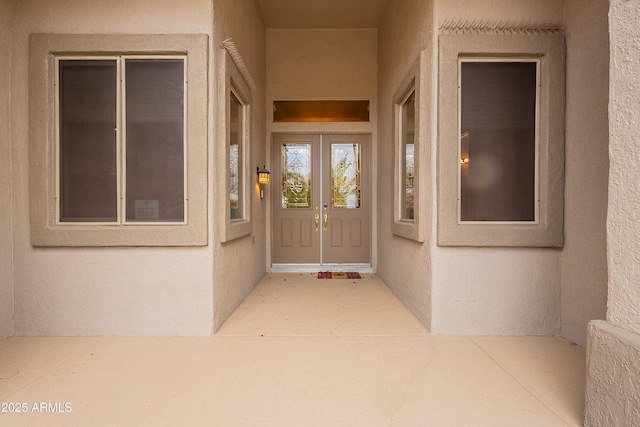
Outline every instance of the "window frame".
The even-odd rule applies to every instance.
[[[439,34],[438,104],[438,246],[547,247],[563,247],[564,155],[565,52],[564,37],[561,33],[540,31],[528,33],[498,34]],[[536,138],[537,148],[537,158],[535,166],[537,193],[537,221],[460,221],[460,108],[459,71],[461,58],[511,60],[525,59],[538,60],[539,85]]]
[[[251,88],[229,55],[222,49],[219,56],[218,79],[218,98],[220,115],[217,122],[221,124],[218,129],[218,140],[225,142],[218,147],[217,177],[224,191],[214,199],[217,205],[216,211],[220,219],[220,242],[228,242],[249,235],[253,232],[253,225],[251,217],[253,194],[250,189],[257,178],[256,174],[252,180],[251,155],[252,115],[251,111],[252,105]],[[232,91],[241,104],[243,120],[242,133],[243,148],[241,154],[242,166],[242,191],[243,207],[242,218],[230,219],[230,137],[231,133],[230,118],[230,96]],[[257,188],[257,183],[253,186]]]
[[[54,111],[55,141],[55,197],[56,201],[55,224],[61,226],[93,225],[108,226],[130,226],[135,225],[158,226],[186,225],[188,216],[188,205],[187,201],[188,189],[188,164],[187,160],[188,146],[187,109],[183,107],[183,221],[156,221],[142,222],[128,221],[126,217],[127,183],[127,144],[126,63],[128,59],[146,60],[165,59],[178,59],[183,61],[184,78],[183,87],[183,105],[188,105],[188,95],[187,80],[188,60],[186,54],[154,55],[145,54],[137,55],[125,54],[119,55],[89,56],[67,55],[54,55],[54,85],[56,89],[54,95],[55,102]],[[107,61],[112,60],[116,62],[116,126],[117,130],[116,137],[116,221],[109,222],[99,221],[60,221],[60,135],[59,66],[60,61],[74,61],[72,60]]]
[[[427,234],[425,228],[428,224],[430,215],[429,202],[430,197],[429,180],[431,168],[431,156],[430,152],[431,142],[431,107],[428,101],[432,96],[428,78],[431,70],[430,58],[427,52],[423,50],[415,60],[397,87],[392,99],[393,103],[393,134],[394,146],[393,155],[394,171],[392,231],[394,235],[418,242],[424,242]],[[402,117],[404,103],[414,91],[415,107],[414,138],[414,219],[403,218],[403,192],[405,191],[406,175],[403,165],[404,154]]]
[[[238,166],[237,170],[238,180],[238,202],[240,209],[241,216],[238,218],[230,218],[231,222],[237,222],[246,220],[246,194],[244,186],[246,180],[245,177],[246,162],[244,157],[246,148],[246,138],[245,129],[247,125],[245,118],[248,114],[248,107],[239,93],[232,84],[229,93],[229,111],[232,97],[238,101],[239,110],[238,117],[240,123],[238,135]],[[231,184],[231,154],[229,150],[229,182],[227,190],[230,194]],[[229,138],[228,141],[230,151],[231,143],[231,128],[232,126],[230,122],[227,122]],[[229,212],[231,212],[231,200],[229,195]],[[230,120],[231,114],[229,112],[228,119]]]
[[[31,241],[33,246],[206,246],[208,242],[207,221],[207,185],[206,181],[207,171],[208,86],[207,69],[208,36],[203,34],[162,35],[30,34],[30,69],[29,73],[30,99]],[[58,182],[58,139],[56,74],[58,59],[107,59],[114,58],[160,58],[179,57],[185,61],[185,78],[184,109],[185,120],[184,145],[185,201],[183,222],[126,222],[122,200],[117,201],[119,222],[60,222],[57,197]],[[120,164],[121,136],[118,134],[118,187],[122,187],[124,164]],[[117,117],[119,130],[123,131],[123,110]],[[117,95],[119,103],[123,95],[119,81]]]
[[[415,81],[413,81],[403,99],[398,105],[398,136],[399,142],[398,157],[400,162],[398,176],[400,186],[399,191],[398,220],[402,222],[407,222],[411,223],[415,221],[415,205],[413,214],[411,219],[406,215],[407,207],[407,146],[409,145],[406,137],[408,134],[405,107],[410,99],[413,95],[414,111],[414,128],[412,134],[412,143],[414,150],[413,178],[414,202],[415,203],[415,183],[416,179],[415,172],[415,121],[416,123],[415,110],[416,94]]]
[[[540,57],[524,56],[512,56],[508,57],[492,56],[473,56],[463,55],[458,57],[458,81],[457,85],[458,93],[458,101],[457,122],[459,139],[458,140],[458,159],[462,159],[462,96],[462,63],[503,63],[512,62],[519,63],[521,62],[536,63],[536,90],[535,109],[534,164],[534,220],[530,221],[490,221],[472,220],[468,221],[462,220],[462,167],[458,166],[458,177],[457,216],[458,224],[472,224],[483,225],[492,224],[497,225],[518,224],[539,224],[540,218],[539,175],[540,147],[540,113],[541,61]]]

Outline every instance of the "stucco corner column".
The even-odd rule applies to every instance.
[[[594,320],[589,323],[589,333],[587,341],[587,370],[585,426],[631,426],[640,425],[640,335],[613,325],[603,320]]]
[[[595,320],[589,323],[587,350],[587,361],[585,426],[629,426],[640,425],[640,334],[635,333],[615,326],[603,320]]]
[[[637,24],[640,17],[640,1],[610,0],[609,19],[610,48],[609,85],[609,171],[607,233],[608,273],[608,296],[607,321],[591,321],[588,329],[585,426],[640,426],[640,269],[637,264],[640,257],[640,223],[637,219],[640,212],[640,146],[638,138],[640,134],[640,100],[637,95],[637,90],[640,85],[640,28]]]

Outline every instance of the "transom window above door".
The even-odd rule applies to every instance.
[[[273,102],[273,122],[370,122],[370,100],[317,100],[283,101],[277,100]]]

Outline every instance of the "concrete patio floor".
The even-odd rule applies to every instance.
[[[217,333],[209,337],[14,337],[0,342],[0,426],[440,426],[578,426],[583,424],[585,350],[559,337],[471,337],[430,335],[375,274],[358,280],[317,280],[314,274],[268,274]],[[13,413],[18,406],[27,412]]]

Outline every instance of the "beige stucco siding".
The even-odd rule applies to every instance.
[[[608,299],[606,321],[598,320],[590,323],[587,353],[586,405],[585,426],[618,425],[640,425],[640,321],[640,223],[637,218],[640,207],[640,146],[637,141],[640,130],[640,100],[637,95],[640,90],[640,30],[637,24],[640,19],[640,3],[621,0],[611,0],[609,14],[609,36],[610,46],[609,69],[609,168],[607,236],[608,282]]]
[[[412,65],[424,49],[427,57],[431,57],[434,51],[431,38],[433,27],[433,11],[432,2],[414,0],[398,2],[391,1],[387,5],[379,31],[378,78],[380,116],[378,123],[379,142],[378,149],[378,234],[378,273],[393,291],[424,325],[431,329],[432,313],[431,303],[432,275],[431,242],[432,202],[431,192],[435,184],[435,170],[429,161],[421,165],[419,180],[422,187],[420,203],[422,207],[418,213],[426,231],[424,244],[396,236],[392,232],[394,201],[393,187],[394,179],[393,97]],[[424,125],[420,143],[423,154],[422,159],[429,159],[435,151],[433,144],[435,133],[433,117],[422,117]],[[433,86],[432,78],[427,78],[425,84]],[[426,105],[433,100],[420,100]]]
[[[628,2],[616,0],[611,2],[610,36],[611,44],[610,70],[611,80],[609,92],[610,99],[609,108],[610,125],[609,130],[609,154],[610,158],[609,189],[609,210],[607,222],[609,279],[607,320],[614,325],[640,334],[640,267],[640,222],[637,217],[640,207],[640,146],[637,139],[640,134],[640,99],[638,95],[640,87],[640,31],[637,24],[640,17],[640,5],[636,2]]]
[[[567,74],[565,182],[565,244],[561,257],[562,309],[562,335],[584,345],[586,344],[587,324],[591,319],[604,319],[606,312],[607,279],[606,232],[608,170],[608,128],[609,52],[607,15],[609,2],[605,0],[589,1],[570,0],[565,2],[563,11],[566,31],[567,53]]]
[[[198,0],[185,3],[143,0],[106,2],[67,0],[14,2],[14,27],[12,33],[11,99],[13,99],[11,116],[14,206],[13,211],[15,258],[15,335],[100,335],[107,334],[130,335],[202,335],[211,333],[213,324],[212,301],[212,247],[178,249],[174,248],[33,248],[30,243],[29,194],[28,62],[30,33],[74,33],[81,34],[122,33],[127,34],[192,33],[212,35],[212,9],[210,0]]]
[[[372,152],[371,169],[373,178],[370,183],[373,197],[372,204],[372,224],[376,224],[377,202],[375,198],[377,181],[376,176],[377,113],[377,29],[308,29],[288,30],[268,29],[267,34],[267,96],[265,108],[267,112],[267,151],[271,155],[272,133],[282,132],[289,133],[355,133],[371,135]],[[324,100],[322,99],[359,100],[370,100],[370,122],[349,123],[272,123],[272,100]],[[372,230],[371,242],[372,246],[371,262],[375,269],[376,263],[376,232]],[[268,192],[279,191],[273,181]],[[268,167],[275,168],[279,166],[267,163]],[[269,256],[267,262],[270,269],[271,260]],[[267,223],[271,223],[271,217],[267,216]],[[272,244],[269,238],[267,248]]]
[[[11,31],[10,26],[12,10],[8,0],[0,0],[0,237],[0,278],[0,340],[12,335],[13,327],[13,253],[12,230],[12,217],[11,213],[12,205],[11,150],[10,114],[11,104],[10,92],[11,78],[10,72],[11,62]]]
[[[554,335],[560,331],[560,272],[559,251],[555,249],[508,248],[446,248],[434,247],[432,255],[433,265],[433,313],[432,332],[451,334]],[[489,0],[476,1],[464,0],[451,2],[437,0],[435,20],[437,28],[445,22],[483,22],[509,24],[513,26],[545,23],[560,26],[562,21],[562,2],[554,0],[539,2],[530,2],[523,0],[504,2]]]
[[[251,92],[251,134],[250,143],[251,159],[248,165],[251,182],[251,220],[254,228],[251,234],[225,243],[221,243],[219,222],[224,220],[215,206],[227,206],[227,190],[221,185],[220,172],[226,171],[226,166],[219,161],[220,151],[227,143],[220,131],[225,129],[220,121],[222,105],[217,101],[224,98],[219,89],[221,76],[217,70],[212,70],[213,91],[211,97],[214,127],[211,137],[213,151],[211,159],[212,170],[211,193],[211,210],[216,216],[212,229],[213,245],[213,257],[208,260],[213,264],[214,329],[217,330],[260,280],[266,271],[266,227],[265,218],[267,207],[267,200],[260,200],[255,167],[266,163],[265,138],[265,120],[264,99],[266,76],[266,39],[264,26],[258,5],[252,1],[214,0],[214,27],[212,43],[213,64],[220,68],[222,55],[227,55],[220,47],[220,43],[227,38],[231,38],[242,58],[257,88]]]
[[[346,30],[280,30],[270,29],[268,33],[268,82],[267,89],[269,98],[281,99],[359,99],[373,96],[376,91],[376,29]]]

